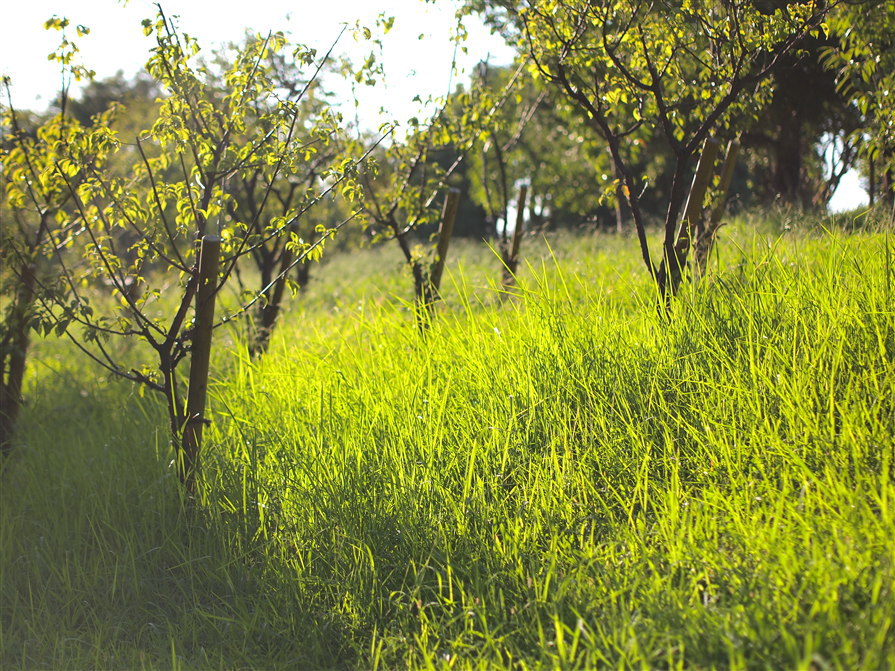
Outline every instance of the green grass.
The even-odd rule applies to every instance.
[[[33,368],[19,452],[3,473],[0,516],[0,668],[490,668],[885,669],[895,665],[895,239],[885,232],[798,232],[758,234],[741,225],[727,230],[710,275],[677,300],[671,321],[660,317],[631,239],[559,236],[550,245],[526,241],[527,266],[517,295],[501,299],[495,257],[478,246],[459,245],[437,320],[420,338],[408,302],[411,284],[388,247],[328,261],[277,332],[269,355],[253,364],[237,350],[217,351],[202,499],[184,503],[172,471],[161,411],[126,385],[108,382],[58,344],[42,342]]]

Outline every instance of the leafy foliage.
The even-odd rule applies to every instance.
[[[71,269],[62,260],[63,250],[78,245],[79,229],[72,221],[72,185],[85,183],[91,172],[102,167],[118,144],[108,127],[109,113],[98,115],[88,127],[61,115],[54,116],[30,131],[21,125],[21,119],[11,104],[2,110],[3,141],[0,145],[0,220],[0,291],[4,298],[0,320],[0,443],[5,453],[11,446],[12,434],[19,407],[30,331],[64,333],[72,321],[83,321],[87,308],[80,306],[66,278]]]
[[[768,13],[751,2],[716,2],[709,0],[666,2],[567,0],[533,0],[517,8],[514,3],[490,2],[468,3],[468,8],[484,10],[517,26],[519,49],[528,54],[537,75],[563,92],[581,114],[592,131],[606,142],[620,181],[606,186],[610,192],[618,188],[628,202],[638,234],[642,257],[663,294],[676,292],[688,251],[679,224],[691,170],[700,147],[710,135],[753,113],[768,91],[766,81],[780,57],[796,48],[802,38],[818,28],[827,11],[812,4],[792,4]],[[640,195],[649,185],[632,169],[638,152],[650,149],[632,141],[645,126],[657,129],[672,157],[672,176],[660,265],[655,263],[646,240]]]
[[[837,73],[839,87],[857,106],[864,119],[863,125],[854,133],[867,161],[878,166],[885,176],[890,197],[895,203],[895,3],[890,0],[875,0],[871,2],[841,4],[830,16],[826,27],[839,41],[839,47],[826,50],[825,63]]]
[[[31,146],[24,138],[12,138],[8,195],[11,206],[22,210],[30,194],[21,184],[38,183],[45,200],[64,199],[70,208],[57,219],[64,231],[78,230],[78,236],[49,238],[45,231],[52,211],[42,210],[34,250],[45,240],[55,252],[55,269],[62,291],[45,295],[44,323],[76,339],[80,348],[108,371],[164,394],[172,436],[179,437],[188,419],[177,368],[190,352],[193,338],[192,307],[198,284],[197,243],[207,234],[221,238],[223,258],[217,284],[222,287],[244,257],[291,254],[277,280],[306,257],[319,256],[324,241],[338,228],[318,225],[306,239],[296,235],[296,221],[320,199],[310,195],[311,189],[351,191],[353,165],[310,160],[337,130],[338,120],[327,108],[318,108],[316,118],[308,124],[300,102],[315,77],[296,90],[286,90],[271,64],[289,58],[308,66],[315,55],[303,47],[292,47],[280,33],[252,38],[214,65],[201,60],[198,42],[179,31],[161,11],[155,21],[144,21],[144,31],[157,39],[145,69],[162,93],[150,126],[124,138],[109,123],[117,108],[105,111],[91,132],[69,133],[79,125],[63,117],[39,131],[40,148]],[[306,180],[308,171],[314,176],[295,203],[282,202],[278,216],[265,214],[281,186],[291,179]],[[134,342],[125,359],[113,353],[109,341],[120,338]],[[266,284],[248,303],[258,303],[272,288]],[[115,159],[102,166],[96,156],[112,153]]]
[[[414,244],[413,235],[438,221],[437,198],[445,190],[454,174],[477,145],[487,138],[490,126],[499,123],[497,112],[505,102],[516,81],[514,76],[501,91],[477,89],[474,94],[460,89],[446,99],[438,100],[439,108],[428,121],[422,122],[416,117],[409,120],[404,137],[389,144],[375,155],[376,163],[369,163],[359,176],[363,189],[366,224],[372,240],[394,239],[399,246],[413,278],[415,299],[418,310],[428,311],[438,296],[437,281],[433,282],[430,270],[444,260],[431,257],[436,249]],[[350,161],[377,149],[379,141],[370,149],[361,138],[348,144],[346,154]],[[395,130],[393,126],[385,131],[390,134]]]

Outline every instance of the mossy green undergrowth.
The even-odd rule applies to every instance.
[[[687,287],[668,318],[661,315],[630,240],[570,238],[534,250],[517,290],[503,296],[484,271],[494,255],[468,248],[455,266],[437,318],[422,337],[400,292],[408,283],[395,273],[384,300],[376,284],[346,272],[358,259],[333,259],[277,333],[271,350],[260,362],[219,350],[201,498],[185,503],[167,463],[170,458],[159,409],[123,385],[92,382],[90,368],[45,354],[30,395],[20,452],[2,475],[0,666],[71,668],[705,668],[880,669],[895,663],[895,242],[884,233],[764,236],[732,230],[706,278]],[[322,288],[341,282],[341,297],[326,301]]]

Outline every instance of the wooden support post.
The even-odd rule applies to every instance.
[[[740,147],[739,140],[732,140],[728,145],[720,176],[716,204],[712,212],[707,225],[704,223],[696,227],[697,233],[695,243],[694,261],[695,271],[699,276],[703,273],[714,242],[715,237],[725,210],[727,197]]]
[[[514,264],[518,264],[518,259],[519,249],[525,221],[524,214],[527,196],[527,185],[520,186],[517,204],[517,214],[510,254],[510,259]]]
[[[683,265],[690,247],[692,237],[697,226],[700,226],[703,218],[703,205],[706,192],[711,181],[715,162],[720,146],[719,141],[709,136],[705,141],[688,198],[684,210],[684,214],[676,237],[675,250],[677,254],[679,263]]]
[[[436,249],[436,256],[431,268],[429,280],[432,290],[432,300],[437,299],[448,250],[452,235],[459,203],[460,190],[452,187],[447,193],[441,219]]]
[[[187,490],[192,494],[195,490],[196,477],[199,467],[203,427],[206,421],[205,414],[212,335],[219,266],[221,238],[217,236],[207,235],[202,238],[199,255],[199,283],[196,296],[195,309],[195,321],[192,338],[189,382],[187,404],[187,417],[182,440],[183,454],[182,478]]]
[[[528,189],[527,185],[520,185],[517,203],[517,215],[512,239],[509,249],[505,249],[504,264],[503,283],[504,287],[509,287],[513,285],[519,259],[519,250],[525,222],[524,211],[525,211]]]
[[[876,180],[875,171],[875,162],[872,156],[870,157],[868,163],[869,167],[868,182],[868,192],[869,206],[873,207],[875,203],[875,184]]]
[[[719,222],[724,212],[726,205],[727,195],[731,184],[736,163],[741,143],[737,140],[731,140],[728,145],[720,176],[717,198],[717,202],[710,219],[713,224]]]
[[[5,372],[0,371],[0,455],[5,458],[13,452],[13,437],[22,403],[22,390],[26,366],[26,358],[30,342],[29,313],[35,301],[35,289],[37,285],[34,262],[26,261],[18,269],[19,279],[16,295],[6,315],[10,350],[4,363],[7,367]]]
[[[666,310],[670,305],[669,300],[677,292],[682,280],[695,233],[694,228],[701,223],[703,216],[703,205],[706,192],[711,181],[715,160],[719,147],[718,141],[708,136],[705,141],[684,210],[684,215],[674,234],[673,240],[666,238],[663,251],[664,255],[663,264],[657,276],[658,285],[665,301]]]

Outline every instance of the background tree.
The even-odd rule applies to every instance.
[[[62,77],[57,113],[50,116],[18,111],[14,108],[8,80],[4,77],[3,84],[7,104],[0,106],[0,264],[0,437],[0,452],[4,457],[11,452],[16,421],[23,401],[22,390],[32,330],[64,332],[67,321],[55,319],[48,306],[65,303],[67,293],[56,268],[52,268],[50,260],[59,258],[59,248],[73,243],[77,233],[70,224],[70,185],[82,182],[88,173],[106,162],[113,145],[108,129],[109,114],[102,110],[73,119],[68,111],[70,83],[91,79],[94,73],[79,62],[77,43],[70,38],[70,22],[54,16],[44,24],[46,29],[60,31],[60,43],[48,57],[59,64]],[[75,29],[80,38],[90,31],[79,24]]]
[[[516,185],[525,182],[530,186],[535,226],[573,226],[607,217],[608,211],[599,205],[599,189],[595,174],[605,173],[608,166],[607,156],[583,135],[577,117],[569,116],[566,101],[525,70],[520,75],[513,92],[497,112],[486,137],[469,159],[472,186],[469,198],[486,209],[492,234],[504,231],[510,205],[516,195]],[[484,62],[473,76],[471,87],[487,90],[497,96],[517,71],[515,67],[492,67]]]
[[[269,49],[259,67],[277,96],[256,102],[246,121],[256,133],[264,135],[275,130],[269,119],[281,101],[291,101],[290,141],[280,146],[277,162],[250,161],[227,180],[227,219],[247,231],[251,241],[245,261],[250,261],[251,274],[236,266],[236,278],[241,290],[263,298],[256,303],[249,336],[249,352],[254,356],[265,351],[281,309],[287,285],[291,282],[293,290],[307,284],[309,263],[296,263],[294,239],[300,245],[327,229],[329,223],[342,220],[350,216],[350,207],[333,207],[333,203],[344,203],[342,199],[327,198],[326,207],[315,207],[330,190],[324,179],[340,152],[341,118],[332,111],[329,94],[322,88],[320,75],[339,39],[316,64],[314,50],[298,48],[289,53]],[[228,88],[224,80],[215,85],[213,104],[220,107],[225,104]],[[229,49],[216,54],[213,60],[220,68],[231,59],[230,54],[239,49],[232,44]],[[247,286],[248,276],[257,276],[257,286],[252,293]],[[282,234],[269,235],[283,227],[288,222]],[[293,267],[297,270],[291,277],[287,271]]]
[[[47,306],[66,302],[67,292],[55,264],[60,246],[70,245],[77,232],[71,224],[70,210],[72,198],[69,186],[81,183],[89,172],[103,166],[112,147],[112,140],[108,129],[109,113],[95,115],[84,127],[77,121],[61,114],[55,115],[32,130],[23,125],[10,100],[0,121],[3,137],[0,148],[0,294],[3,298],[0,314],[0,449],[5,455],[11,450],[15,424],[22,402],[22,390],[31,332],[34,328],[46,334],[55,328],[60,334],[68,322],[54,319]]]
[[[454,218],[459,203],[450,203],[449,191],[460,193],[458,185],[464,183],[460,168],[465,164],[477,143],[487,136],[491,124],[499,123],[497,113],[506,101],[520,74],[520,68],[501,91],[476,90],[475,94],[459,89],[441,101],[439,108],[424,125],[415,118],[410,120],[404,137],[393,141],[377,155],[377,166],[370,165],[361,175],[365,201],[365,214],[369,232],[375,242],[393,239],[399,247],[413,279],[416,313],[421,327],[428,323],[432,308],[439,295],[439,283],[445,260],[438,250],[445,248],[447,241],[440,231],[435,247],[419,244],[421,234],[431,231],[435,222]],[[349,144],[348,157],[356,157],[368,150],[361,140]],[[438,198],[444,193],[444,208]]]
[[[824,62],[836,75],[839,88],[858,109],[863,122],[853,135],[865,162],[871,200],[875,197],[877,181],[881,184],[880,190],[892,208],[895,220],[895,94],[895,2],[891,0],[871,1],[839,5],[829,17],[828,28],[832,36],[838,40],[838,46],[827,49],[824,55]]]
[[[377,156],[376,164],[370,163],[360,172],[364,191],[366,224],[374,242],[393,239],[400,249],[413,279],[415,303],[418,316],[422,320],[435,299],[436,291],[432,282],[429,268],[431,263],[430,252],[416,242],[416,233],[437,221],[436,196],[444,190],[447,173],[434,159],[433,154],[449,145],[449,133],[439,126],[439,116],[430,125],[422,127],[413,119],[410,132],[403,141],[392,143]],[[348,155],[357,158],[369,149],[358,141],[348,144]]]
[[[290,46],[280,33],[252,40],[236,51],[224,70],[214,77],[198,58],[201,49],[191,37],[181,34],[160,10],[157,20],[144,22],[145,31],[157,39],[146,70],[164,93],[155,122],[133,138],[121,138],[107,124],[102,126],[104,146],[140,156],[127,174],[87,161],[89,145],[66,143],[67,160],[46,164],[36,179],[58,181],[70,195],[73,207],[72,225],[82,230],[81,240],[59,255],[54,271],[63,278],[67,301],[53,304],[50,313],[58,329],[65,329],[82,350],[107,370],[163,395],[182,480],[192,490],[199,467],[199,452],[186,449],[187,430],[207,422],[206,417],[188,412],[179,368],[194,347],[193,303],[200,285],[197,243],[207,235],[220,239],[222,254],[219,275],[212,280],[211,295],[228,280],[239,262],[275,237],[289,238],[297,263],[308,254],[318,254],[329,231],[321,231],[315,241],[302,242],[289,235],[294,218],[277,221],[259,232],[254,223],[229,217],[230,183],[251,177],[262,166],[271,183],[292,172],[300,100],[282,97],[280,89],[263,66],[269,53],[286,51]],[[83,292],[84,285],[107,286],[117,301],[110,307]],[[351,181],[332,167],[321,174],[334,187]],[[118,338],[133,343],[124,357],[110,343]],[[57,250],[65,246],[58,236],[51,241]],[[266,202],[261,202],[257,220],[261,221]],[[221,81],[226,84],[225,92],[215,87]],[[143,288],[133,292],[134,282]]]
[[[858,110],[837,88],[834,74],[821,64],[821,53],[836,48],[835,39],[825,35],[806,36],[797,49],[779,59],[769,84],[772,90],[769,100],[747,125],[742,138],[749,162],[751,180],[757,197],[765,204],[781,201],[803,208],[825,208],[845,172],[853,166],[856,150],[854,132],[860,124]]]
[[[770,92],[766,81],[780,61],[821,25],[827,10],[814,4],[791,4],[766,15],[750,2],[671,2],[567,0],[531,0],[518,8],[511,2],[468,3],[469,8],[482,9],[503,26],[517,26],[520,49],[528,53],[538,76],[564,93],[592,131],[606,143],[619,179],[618,187],[627,201],[636,229],[644,263],[655,278],[661,295],[673,295],[680,283],[689,248],[688,222],[681,226],[680,219],[695,159],[705,139],[734,120],[750,116]],[[669,153],[670,190],[665,214],[661,262],[655,263],[647,241],[641,194],[650,186],[635,169],[635,151],[653,150],[634,146],[630,140],[647,124],[654,128]]]
[[[114,75],[103,79],[91,79],[82,89],[78,95],[68,100],[66,112],[72,118],[83,124],[89,123],[92,118],[114,107],[119,108],[111,123],[118,132],[127,136],[145,128],[148,122],[154,121],[158,110],[158,101],[164,94],[157,82],[144,71],[140,71],[130,79],[125,76],[121,70]]]

